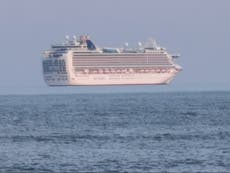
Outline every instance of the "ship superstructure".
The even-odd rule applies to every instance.
[[[51,49],[44,52],[43,61],[43,69],[44,79],[47,84],[51,86],[80,85],[108,85],[141,84],[168,84],[181,69],[179,65],[175,64],[174,59],[179,56],[170,54],[163,48],[158,46],[154,40],[150,40],[147,44],[143,45],[139,42],[137,48],[129,48],[127,42],[123,48],[99,48],[90,40],[89,36],[83,36],[78,37],[74,36],[71,40],[67,35],[65,42],[61,44],[56,44],[51,46]]]

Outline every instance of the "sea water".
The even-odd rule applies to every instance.
[[[55,172],[146,172],[225,172],[230,171],[230,92],[177,92],[169,93],[89,94],[47,95],[0,96],[0,172],[42,172],[46,173]]]

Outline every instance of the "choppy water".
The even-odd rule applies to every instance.
[[[230,171],[230,92],[200,92],[195,93],[174,93],[118,94],[51,95],[31,96],[0,96],[0,172],[98,172],[182,172],[186,171],[201,172],[213,172]]]

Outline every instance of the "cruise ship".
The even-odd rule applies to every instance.
[[[45,82],[50,86],[98,85],[128,85],[149,84],[153,85],[160,84],[168,84],[182,68],[174,62],[179,55],[173,55],[168,53],[165,48],[163,48],[157,45],[155,40],[151,39],[145,44],[139,42],[135,48],[130,48],[127,42],[122,48],[100,47],[97,46],[93,43],[88,35],[83,35],[79,37],[73,36],[73,38],[66,36],[64,43],[52,45],[49,50],[44,51],[42,63],[43,65],[43,73]]]

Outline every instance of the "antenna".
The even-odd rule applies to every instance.
[[[153,45],[156,49],[158,47],[155,39],[153,39]]]
[[[157,49],[158,47],[156,41],[156,40],[151,37],[150,39],[149,37],[149,45],[147,46],[151,47],[151,45],[153,49]]]
[[[155,39],[154,38],[154,43],[153,43],[155,48],[159,47],[158,46]]]

